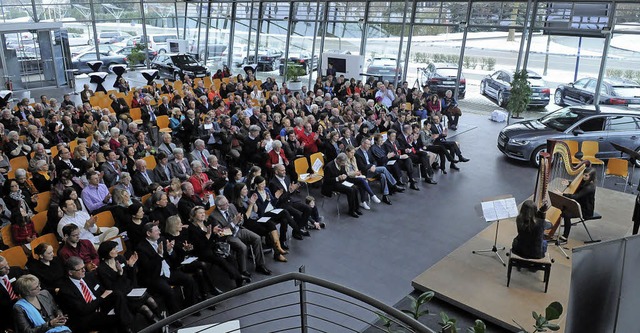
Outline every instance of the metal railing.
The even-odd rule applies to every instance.
[[[204,332],[208,329],[214,328],[227,322],[237,320],[241,322],[242,332],[338,332],[389,332],[380,316],[391,322],[395,333],[400,327],[405,332],[436,333],[402,312],[376,299],[338,284],[299,272],[290,272],[246,285],[211,298],[176,313],[140,331],[142,333],[156,332],[177,320],[213,306],[217,304],[219,308],[211,316],[201,317],[188,325],[203,327],[198,332]],[[256,299],[249,293],[260,290],[260,298]],[[226,330],[216,330],[216,332],[240,332],[237,328]],[[269,291],[274,291],[274,295],[264,296],[262,294]],[[228,300],[230,304],[225,304],[224,310],[220,303]],[[285,284],[293,280],[294,284]]]

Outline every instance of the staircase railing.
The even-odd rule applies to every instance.
[[[199,318],[188,326],[203,326],[202,332],[226,322],[240,320],[242,332],[337,332],[391,332],[384,324],[391,322],[393,326],[393,332],[397,332],[400,327],[405,332],[436,333],[402,312],[374,298],[341,285],[299,272],[290,272],[246,285],[211,298],[176,313],[140,331],[142,333],[156,332],[175,321],[218,304],[218,308],[211,316]],[[252,298],[250,293],[257,290],[263,290],[259,299]],[[265,291],[274,291],[274,295],[262,296]],[[233,298],[232,305],[219,304]],[[224,332],[240,332],[232,329]],[[293,281],[293,285],[285,283]]]

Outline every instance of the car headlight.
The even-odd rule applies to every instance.
[[[194,75],[194,72],[190,71],[183,71],[184,74],[189,75]]]
[[[509,142],[510,144],[518,146],[523,146],[529,144],[530,141],[528,140],[522,140],[514,139],[510,139]]]

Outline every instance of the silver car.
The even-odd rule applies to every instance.
[[[623,106],[595,106],[594,105],[567,107],[548,114],[539,119],[524,121],[507,126],[499,134],[497,144],[499,150],[512,159],[529,161],[535,166],[539,166],[540,153],[546,151],[546,144],[548,139],[583,141],[597,141],[599,145],[598,158],[605,159],[616,157],[620,157],[620,153],[610,143],[614,143],[640,152],[640,109]],[[640,161],[635,162],[640,166]]]

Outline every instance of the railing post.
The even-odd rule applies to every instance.
[[[302,333],[308,333],[307,322],[307,318],[306,295],[306,282],[298,280],[297,283],[299,283],[300,308],[300,325]],[[305,265],[299,267],[299,273],[305,273]]]

